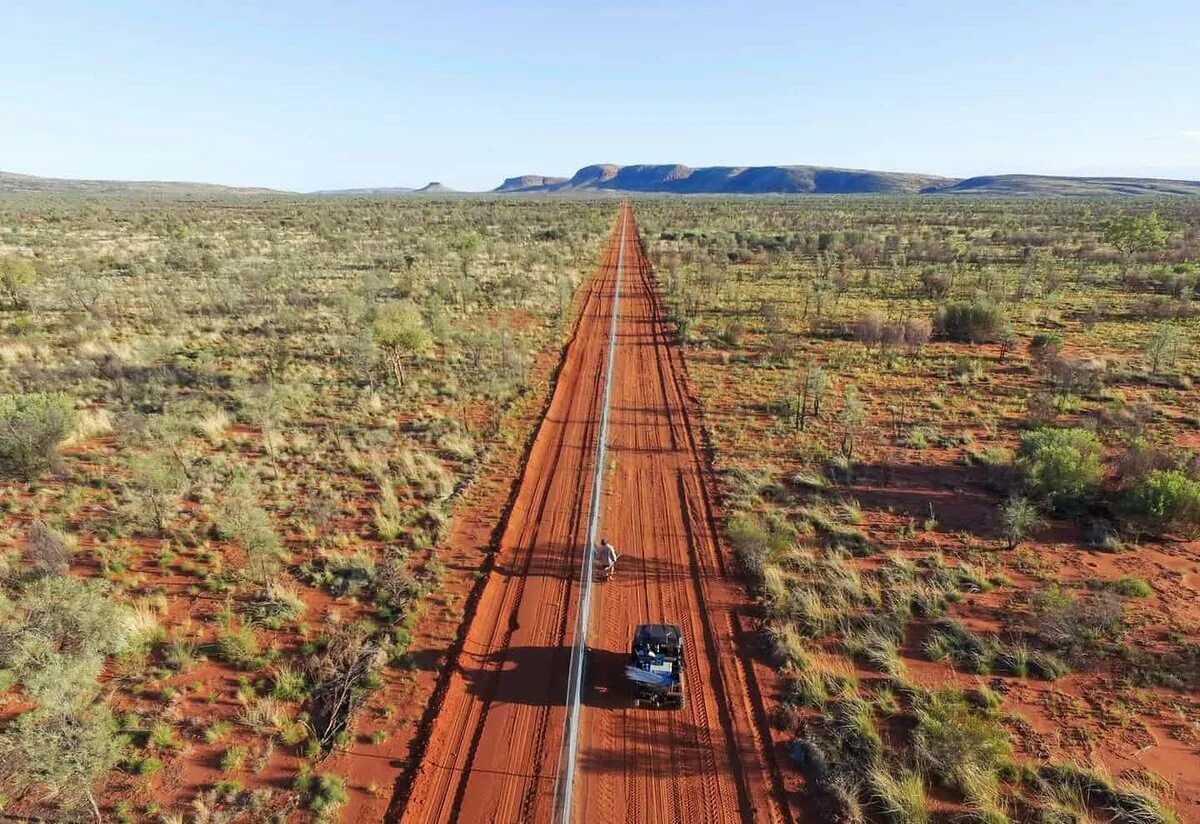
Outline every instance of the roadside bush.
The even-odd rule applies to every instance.
[[[1047,503],[1059,509],[1068,509],[1085,504],[1098,488],[1103,478],[1101,459],[1101,445],[1093,432],[1079,428],[1057,429],[1043,428],[1022,436],[1017,458],[1017,463],[1024,473],[1027,486]]]
[[[940,333],[951,340],[964,342],[979,343],[997,340],[1004,326],[1004,316],[1000,306],[981,297],[970,301],[957,301],[946,303],[938,309],[934,319],[934,324]]]
[[[406,559],[398,555],[392,555],[381,562],[377,567],[374,582],[376,598],[380,603],[389,607],[395,617],[401,617],[408,612],[417,601],[428,589],[427,583],[415,574],[409,566]]]
[[[725,534],[736,554],[753,579],[761,581],[765,565],[772,560],[775,555],[786,550],[790,544],[790,536],[780,532],[757,515],[748,513],[730,517],[725,526]]]
[[[30,479],[55,464],[58,458],[57,447],[74,429],[76,416],[74,408],[67,397],[60,393],[26,393],[0,396],[0,473],[23,480]]]
[[[293,785],[306,794],[306,807],[320,816],[332,816],[349,798],[344,778],[331,773],[310,774],[300,774]]]
[[[376,575],[376,568],[374,560],[364,552],[349,553],[333,552],[317,563],[305,563],[302,567],[302,574],[313,586],[323,586],[336,596],[343,596],[373,586]]]
[[[1189,539],[1200,537],[1200,483],[1178,470],[1171,469],[1153,471],[1133,482],[1123,494],[1121,504],[1124,514],[1137,529],[1156,535],[1175,533]]]

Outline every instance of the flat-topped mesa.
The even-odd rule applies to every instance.
[[[498,187],[492,191],[502,192],[543,189],[567,182],[568,178],[537,175],[522,175],[508,178]]]

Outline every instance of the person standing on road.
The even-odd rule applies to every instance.
[[[615,563],[619,556],[614,547],[605,539],[601,539],[596,556],[602,566],[602,570],[605,576],[611,576],[615,568]]]

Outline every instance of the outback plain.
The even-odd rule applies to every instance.
[[[613,586],[600,585],[582,770],[587,803],[634,820],[1200,822],[1200,205],[1194,198],[879,196],[605,197],[302,197],[259,193],[98,197],[47,193],[0,199],[0,788],[6,816],[120,821],[464,820],[503,808],[505,820],[544,820],[553,796],[570,624],[602,350],[622,268],[613,446],[604,518],[624,556]],[[651,619],[687,626],[688,704],[683,713],[630,707],[618,674],[630,625]]]

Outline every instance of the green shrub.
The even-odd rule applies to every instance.
[[[960,621],[949,619],[936,621],[922,647],[930,660],[939,661],[950,658],[956,666],[966,671],[981,674],[986,674],[992,671],[996,650],[993,642],[970,631]]]
[[[271,697],[281,700],[292,700],[304,697],[306,690],[306,679],[304,673],[286,666],[281,666],[274,672]]]
[[[1002,532],[1006,539],[1008,548],[1013,549],[1034,529],[1038,521],[1038,514],[1036,509],[1027,499],[1014,495],[1003,504],[1000,510],[1000,519]]]
[[[295,788],[306,794],[306,805],[309,810],[323,816],[331,816],[349,799],[344,779],[340,776],[328,773],[312,774],[303,773],[298,775],[294,784]]]
[[[160,749],[173,749],[181,747],[181,744],[176,736],[175,730],[171,725],[164,722],[154,723],[149,732],[149,744],[154,747]]]
[[[222,755],[220,761],[220,768],[225,772],[232,772],[242,770],[249,755],[249,751],[245,746],[235,745],[227,748]]]
[[[63,713],[48,711],[43,708],[20,714],[9,722],[0,738],[0,763],[4,766],[5,790],[15,790],[16,797],[36,795],[64,812],[75,813],[93,798],[92,785],[96,779],[121,762],[128,739],[117,734],[117,726],[109,710],[99,702],[87,707]],[[73,813],[68,820],[79,820]]]
[[[1152,534],[1175,533],[1189,539],[1200,537],[1200,483],[1179,470],[1170,469],[1153,471],[1141,478],[1136,479],[1125,492],[1122,498],[1122,508],[1127,518],[1139,528]]]
[[[135,775],[142,776],[149,776],[161,769],[163,765],[161,759],[151,756],[146,757],[136,756],[127,760],[126,765],[127,771]]]
[[[57,459],[57,447],[73,430],[76,418],[75,410],[67,397],[60,393],[24,393],[20,394],[0,395],[0,474],[20,479],[30,479],[52,466]]]
[[[1102,448],[1094,433],[1080,428],[1051,429],[1043,428],[1022,436],[1017,458],[1029,489],[1055,508],[1064,509],[1084,505],[1098,489],[1103,479]]]
[[[951,340],[976,343],[996,340],[1004,327],[1004,316],[1001,308],[990,300],[979,298],[969,301],[953,301],[940,306],[933,322],[940,333]]]
[[[1153,594],[1154,590],[1148,582],[1143,579],[1132,576],[1125,576],[1115,582],[1113,586],[1114,590],[1124,597],[1148,597]]]
[[[752,578],[761,580],[764,565],[776,556],[789,548],[791,536],[756,514],[743,514],[730,517],[725,524],[725,535],[743,565]]]
[[[255,663],[260,653],[260,645],[254,632],[249,626],[243,626],[236,630],[226,630],[219,635],[215,643],[215,651],[218,658],[243,669],[251,668]]]

